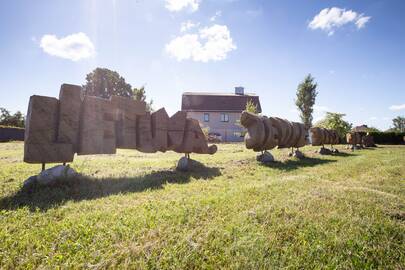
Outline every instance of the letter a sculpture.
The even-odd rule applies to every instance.
[[[197,120],[186,117],[186,112],[179,111],[169,118],[164,108],[152,113],[146,111],[146,102],[138,101],[125,97],[113,96],[109,99],[104,99],[92,96],[84,96],[82,88],[76,85],[62,84],[60,91],[59,100],[55,98],[35,95],[30,97],[26,121],[24,153],[24,161],[28,163],[43,163],[57,163],[73,162],[75,152],[79,155],[104,154],[115,154],[117,148],[134,149],[147,153],[153,153],[159,151],[163,152],[170,150],[180,153],[214,154],[218,148],[214,145],[208,146],[202,131]]]

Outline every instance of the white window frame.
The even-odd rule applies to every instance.
[[[209,113],[205,113],[204,112],[203,117],[204,122],[209,122],[210,121],[210,117]]]
[[[229,122],[229,115],[225,113],[221,113],[220,120],[222,122]]]

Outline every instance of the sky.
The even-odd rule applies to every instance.
[[[6,0],[0,2],[0,107],[4,107],[13,112],[20,110],[25,114],[30,96],[35,94],[58,97],[60,85],[66,83],[83,85],[87,74],[97,67],[109,68],[118,72],[134,87],[145,86],[147,97],[153,99],[155,109],[165,107],[170,115],[181,109],[181,94],[187,91],[233,92],[235,86],[245,86],[245,91],[259,95],[264,115],[281,117],[298,122],[299,116],[294,104],[297,86],[310,72],[318,84],[318,93],[315,106],[314,121],[321,119],[327,111],[345,113],[345,119],[356,125],[365,124],[385,130],[392,126],[392,118],[405,113],[405,1],[399,0],[383,1],[352,1],[220,0],[40,0],[36,1]]]

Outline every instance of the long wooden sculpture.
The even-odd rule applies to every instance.
[[[62,84],[60,91],[59,100],[55,98],[35,95],[30,97],[26,121],[24,155],[24,161],[30,163],[38,163],[73,162],[75,152],[79,155],[104,154],[115,154],[117,148],[136,149],[142,152],[153,153],[159,151],[163,152],[170,150],[180,153],[214,154],[218,149],[215,145],[208,146],[203,133],[197,120],[186,118],[186,112],[180,111],[169,117],[163,107],[152,113],[146,111],[146,103],[125,97],[113,96],[109,99],[104,99],[92,96],[84,96],[82,88],[76,85]]]
[[[257,152],[260,151],[264,151],[272,149],[276,147],[281,148],[289,148],[293,147],[298,148],[306,145],[306,131],[305,126],[301,123],[291,122],[287,120],[275,117],[257,116],[259,115],[244,111],[241,116],[241,123],[247,130],[245,137],[245,142],[246,148],[251,149]]]
[[[353,146],[356,146],[358,144],[362,145],[362,137],[360,133],[358,132],[351,132],[346,134],[346,139],[347,143]]]
[[[329,144],[333,145],[335,144],[339,144],[339,136],[337,132],[335,130],[317,127],[311,127],[310,130],[311,142],[312,146],[322,146],[325,144]]]

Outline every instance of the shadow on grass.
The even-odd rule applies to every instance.
[[[318,165],[325,164],[333,162],[336,162],[336,160],[322,159],[318,158],[306,157],[300,160],[294,159],[289,159],[285,161],[275,161],[270,163],[264,164],[261,163],[261,166],[277,169],[285,171],[289,171],[294,170],[305,167],[312,167]]]
[[[344,152],[340,151],[342,152],[334,153],[331,155],[330,156],[346,157],[351,156],[355,156],[359,155],[355,153],[357,152]]]
[[[191,178],[206,180],[211,179],[222,174],[218,168],[214,167],[207,167],[201,163],[193,160],[191,169],[187,172],[182,172],[174,170],[154,171],[145,175],[132,177],[114,178],[95,178],[83,176],[63,180],[51,186],[45,186],[35,185],[29,188],[22,188],[13,195],[0,199],[0,210],[13,210],[24,207],[29,207],[30,211],[35,211],[38,209],[45,211],[51,208],[57,207],[69,201],[78,201],[95,199],[115,194],[121,194],[137,192],[141,192],[150,189],[161,189],[165,183],[178,183],[183,184],[189,182]]]

